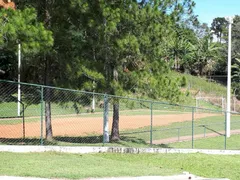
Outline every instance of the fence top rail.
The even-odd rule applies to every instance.
[[[58,87],[43,85],[31,83],[20,82],[5,80],[1,80],[0,78],[0,82],[4,82],[9,83],[18,84],[22,85],[31,86],[43,88],[49,88],[59,90],[67,91],[76,92],[89,94],[100,95],[105,95],[102,93],[90,92],[78,90],[71,89]]]
[[[2,82],[16,84],[31,86],[39,87],[44,88],[49,88],[59,90],[74,92],[83,93],[94,95],[98,95],[105,96],[113,98],[117,98],[121,99],[132,100],[137,101],[144,102],[148,103],[153,104],[170,105],[169,106],[185,108],[192,109],[192,111],[199,110],[208,111],[218,113],[228,113],[228,111],[218,110],[213,109],[201,108],[193,106],[189,106],[177,104],[174,104],[166,102],[162,102],[153,100],[149,100],[136,98],[126,97],[114,95],[111,95],[102,93],[90,92],[78,90],[71,89],[65,88],[56,87],[52,86],[43,85],[31,83],[19,82],[7,80],[0,79],[0,82]],[[230,111],[231,114],[240,115],[240,113],[236,112],[234,112]]]

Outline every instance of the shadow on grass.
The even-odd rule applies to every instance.
[[[86,145],[94,145],[92,146],[101,145],[112,146],[112,147],[116,146],[129,147],[143,147],[164,148],[171,148],[167,145],[163,144],[153,145],[151,145],[144,140],[143,139],[132,136],[121,136],[121,140],[119,141],[112,142],[105,144],[103,144],[103,136],[93,136],[77,137],[57,136],[58,137],[54,137],[53,141],[48,141],[44,139],[43,144],[44,145],[48,146],[49,145],[56,145],[65,146],[70,145],[72,144],[81,146]],[[24,138],[26,139],[18,138],[0,138],[0,145],[41,145],[41,141],[40,138]]]
[[[116,142],[114,143],[119,144],[123,146],[132,147],[145,147],[160,148],[171,148],[168,145],[164,144],[160,144],[154,145],[154,144],[152,145],[148,143],[143,139],[132,136],[121,136],[121,141]]]
[[[121,141],[128,142],[130,142],[138,144],[142,144],[146,145],[149,143],[146,143],[146,141],[140,138],[133,137],[129,136],[121,136]]]
[[[41,142],[40,138],[24,138],[26,139],[20,138],[0,138],[0,144],[3,145],[40,145],[41,143]],[[44,145],[57,145],[57,143],[53,141],[53,142],[48,141],[44,141]]]
[[[98,144],[104,142],[102,141],[103,137],[101,136],[95,136],[77,137],[64,137],[58,136],[53,138],[53,141],[47,141],[45,138],[43,141],[43,145],[63,145],[61,146],[68,145],[69,143],[76,144],[80,144],[78,145],[85,144]],[[0,138],[0,145],[41,145],[41,141],[40,138],[24,138],[26,139],[20,138]]]
[[[60,142],[72,143],[87,144],[94,144],[103,143],[103,136],[92,136],[78,137],[74,137],[62,136],[64,137],[60,136],[56,136],[58,137],[54,137],[54,140]]]

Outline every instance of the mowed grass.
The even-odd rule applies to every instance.
[[[51,103],[51,111],[52,115],[60,115],[73,114],[77,114],[83,112],[85,113],[87,110],[84,108],[82,108],[78,107],[77,109],[72,106],[74,105],[67,105],[69,104],[63,105],[58,104],[54,103]],[[10,102],[6,103],[0,103],[0,117],[17,117],[17,103],[15,102]],[[28,106],[25,105],[25,109],[24,113],[26,117],[39,116],[41,115],[41,105],[39,104],[32,104]],[[22,110],[22,105],[21,107],[21,112]],[[43,107],[44,108],[44,104]],[[44,109],[42,110],[44,111]]]
[[[209,137],[201,139],[195,139],[194,142],[194,147],[196,148],[207,149],[223,149],[225,148],[224,144],[225,140],[224,142],[225,137],[223,136],[219,136],[217,137]],[[236,150],[240,150],[240,135],[231,135],[231,137],[226,139],[226,149]],[[192,142],[191,141],[187,141],[185,142],[180,142],[168,144],[168,145],[171,149],[172,147],[176,148],[180,148],[191,147]]]
[[[218,106],[216,106],[212,104],[211,103],[204,100],[198,100],[198,107],[201,108],[207,109],[211,109],[219,111],[223,111],[222,107]]]
[[[72,102],[67,102],[69,103],[62,103],[64,104],[56,103],[51,103],[51,113],[53,116],[62,115],[73,115],[86,114],[91,114],[91,105],[87,106],[77,105]],[[119,106],[120,110],[120,114],[125,115],[146,115],[151,113],[151,103],[147,102],[140,102],[136,100],[134,102],[133,100],[129,102],[121,101],[120,102]],[[152,109],[156,115],[159,114],[180,114],[193,111],[191,107],[186,107],[179,105],[172,105],[164,103],[159,102],[155,102],[153,101]],[[16,117],[18,116],[17,111],[17,102],[2,102],[4,103],[0,103],[0,118],[7,118]],[[25,117],[31,117],[40,116],[41,114],[41,104],[34,104],[26,105],[26,102],[25,104],[25,108],[24,113]],[[103,107],[101,108],[97,106],[96,105],[95,111],[96,113],[103,112]],[[210,103],[208,107],[214,109],[219,108],[212,105]],[[109,104],[109,113],[113,112],[112,111],[112,104]],[[23,108],[21,104],[21,117],[22,115]],[[45,105],[43,103],[43,112],[45,111],[44,108]]]
[[[153,126],[153,141],[154,140],[164,139],[174,137],[183,136],[187,136],[192,135],[192,121],[185,121],[183,122],[176,122],[169,125],[164,126]],[[194,120],[194,135],[200,134],[204,134],[204,127],[206,133],[221,133],[226,130],[225,129],[225,117],[221,114],[214,116],[210,117],[200,118]],[[130,130],[122,131],[121,132],[123,135],[132,136],[148,141],[149,141],[150,136],[150,126],[146,126],[148,127],[139,128],[134,130]],[[240,129],[240,116],[231,116],[231,128],[234,129]],[[181,118],[181,115],[179,115],[179,118]],[[153,120],[153,125],[154,125],[154,118]]]
[[[193,122],[189,121],[172,123],[171,125],[163,126],[153,127],[152,139],[155,146],[170,148],[181,148],[192,149],[192,133],[194,134],[194,148],[203,149],[225,149],[225,120],[223,115],[219,115],[221,116],[217,116],[202,118],[194,121],[194,128],[192,132],[192,123]],[[145,142],[150,143],[151,138],[150,137],[151,133],[150,132],[150,126],[133,130],[121,131],[122,135],[131,142],[138,142],[142,141],[142,145]],[[240,149],[240,143],[237,143],[240,138],[232,138],[227,140],[227,149]],[[231,130],[240,130],[240,116],[231,116]],[[216,137],[217,140],[212,140],[211,138],[207,138],[208,134],[212,134],[220,137]],[[166,142],[162,143],[158,140],[163,140],[168,138],[169,143]],[[188,135],[188,142],[181,142],[184,137],[185,139]],[[180,143],[173,143],[170,141],[178,141],[179,139]],[[204,139],[198,139],[202,137]]]
[[[203,154],[113,154],[115,153],[109,154],[73,154],[55,153],[27,153],[23,154],[11,153],[0,153],[1,162],[0,165],[0,175],[36,177],[49,178],[62,178],[77,179],[93,177],[111,177],[128,176],[169,175],[179,174],[185,171],[204,177],[215,178],[228,178],[232,180],[240,180],[240,174],[239,168],[240,164],[240,156],[207,155]]]
[[[94,113],[88,112],[77,114],[72,112],[72,115],[69,111],[69,114],[63,114],[64,111],[60,113],[59,114],[55,113],[52,114],[52,118],[55,119],[67,118],[76,117],[82,117],[86,118],[99,117],[103,117],[103,112],[96,112]],[[143,109],[139,109],[137,110],[128,110],[120,111],[119,114],[123,116],[134,116],[145,115],[150,117],[151,111],[149,110]],[[23,118],[21,117],[15,118],[11,117],[9,118],[0,118],[0,125],[15,124],[21,124],[23,120]],[[159,115],[178,114],[184,114],[188,112],[169,111],[155,110],[154,113],[154,115]],[[37,115],[36,113],[36,116],[25,116],[25,122],[40,122],[41,118],[40,113]],[[109,117],[111,118],[113,114],[112,111],[109,111]],[[43,116],[45,115],[44,113]]]

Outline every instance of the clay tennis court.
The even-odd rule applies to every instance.
[[[95,134],[98,135],[102,134],[103,130],[103,117],[87,117],[79,116],[71,117],[63,116],[65,117],[52,118],[53,136],[83,136]],[[150,126],[151,117],[148,115],[133,115],[135,116],[120,115],[120,131],[139,128],[147,126]],[[168,125],[175,122],[192,121],[192,113],[186,113],[184,114],[179,114],[157,115],[153,115],[153,126],[161,126]],[[16,124],[14,125],[0,125],[0,138],[22,138],[23,134],[23,124]],[[25,124],[25,132],[26,137],[40,137],[40,133],[41,129],[40,118],[38,122],[29,122]],[[202,113],[195,113],[195,120],[206,117],[216,116],[216,114]],[[109,117],[109,130],[111,130],[112,119]],[[45,135],[45,130],[43,132]],[[45,125],[43,128],[45,129]]]

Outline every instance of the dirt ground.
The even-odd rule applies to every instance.
[[[65,116],[60,118],[53,118],[52,121],[53,132],[54,136],[82,136],[92,134],[102,134],[103,130],[103,117],[81,117],[83,116],[67,117]],[[135,129],[142,127],[150,126],[151,118],[149,115],[123,116],[122,114],[120,117],[120,130]],[[192,112],[187,114],[182,114],[160,115],[153,115],[153,126],[161,126],[170,124],[175,122],[192,121]],[[0,138],[23,138],[23,124],[17,124],[15,125],[0,125]],[[41,127],[40,121],[38,122],[34,122],[26,123],[25,126],[26,137],[40,137],[40,133]],[[217,114],[199,113],[195,113],[195,120],[206,117],[215,116]],[[112,118],[109,118],[109,131],[112,123]],[[45,130],[44,133],[45,135]]]

